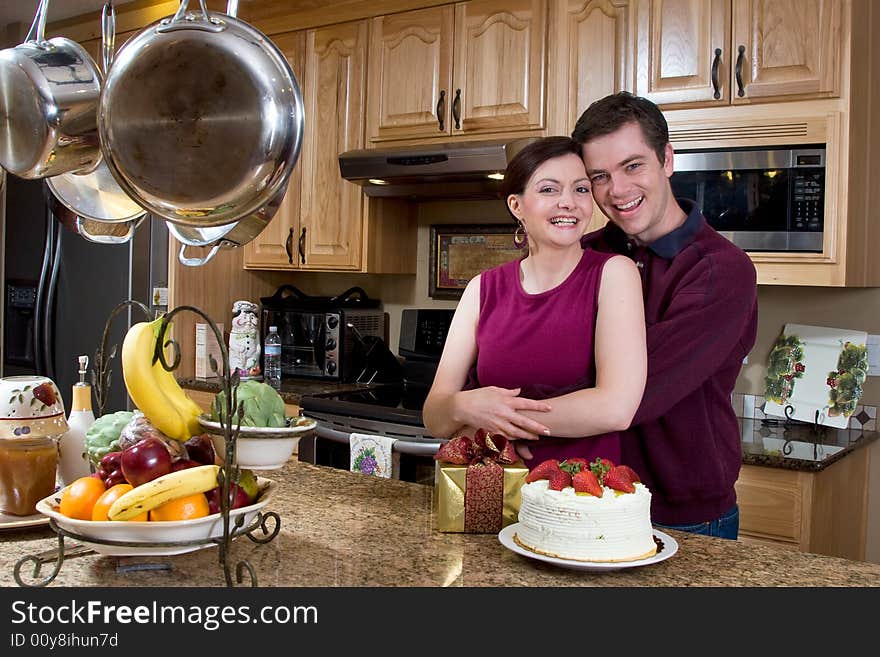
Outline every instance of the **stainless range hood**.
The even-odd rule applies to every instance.
[[[513,141],[465,142],[348,151],[338,156],[342,178],[363,186],[366,195],[381,197],[408,197],[421,200],[461,198],[499,198],[501,182],[509,160],[523,147],[535,138],[526,138]]]

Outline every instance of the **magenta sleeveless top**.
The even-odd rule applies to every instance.
[[[579,263],[566,280],[555,288],[539,294],[527,294],[520,284],[519,259],[481,273],[480,290],[480,311],[476,337],[478,352],[476,367],[471,371],[466,388],[493,386],[508,388],[522,388],[521,395],[531,399],[544,399],[595,385],[594,333],[600,281],[604,264],[613,255],[586,249]],[[581,457],[591,460],[601,456],[620,463],[619,438],[617,432],[584,438],[546,438],[528,443],[534,458],[525,464],[530,468],[547,459]]]

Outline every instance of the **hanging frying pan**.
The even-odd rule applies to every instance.
[[[188,0],[183,0],[174,16],[155,23],[131,38],[118,52],[104,82],[98,110],[98,128],[104,160],[122,189],[139,205],[155,215],[184,226],[205,227],[226,225],[258,211],[269,203],[286,184],[299,153],[303,130],[303,107],[298,84],[284,55],[264,34],[237,18],[205,9],[205,0],[199,0],[201,12],[187,12]]]
[[[54,196],[66,207],[76,215],[88,221],[133,224],[145,215],[146,211],[134,202],[121,188],[113,177],[103,159],[94,170],[86,174],[68,173],[48,178],[47,183]],[[102,49],[103,69],[105,73],[110,69],[115,49],[115,12],[111,2],[106,2],[102,12]]]
[[[100,71],[84,48],[72,40],[62,37],[45,40],[45,26],[49,0],[40,0],[34,20],[24,43],[0,51],[0,165],[11,173],[26,179],[41,178],[69,172],[88,172],[102,160],[96,125],[96,113],[100,92]]]

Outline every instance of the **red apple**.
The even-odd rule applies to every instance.
[[[248,506],[254,502],[239,484],[231,483],[231,491],[232,502],[230,505],[230,510]],[[208,500],[209,508],[209,512],[212,514],[220,512],[220,500],[221,490],[219,486],[206,492],[205,494]]]
[[[200,463],[191,459],[188,459],[180,459],[172,463],[171,470],[173,472],[189,468],[196,467],[201,465]]]
[[[123,451],[120,458],[122,474],[129,483],[136,487],[170,472],[172,463],[171,458],[166,447],[160,440],[148,437],[141,440]]]
[[[190,438],[184,443],[188,457],[202,465],[213,465],[215,462],[215,452],[212,440],[207,434],[200,434]]]

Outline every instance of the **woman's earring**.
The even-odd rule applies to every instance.
[[[526,245],[527,241],[527,234],[522,223],[523,222],[519,222],[513,236],[513,242],[515,247],[521,249]]]

